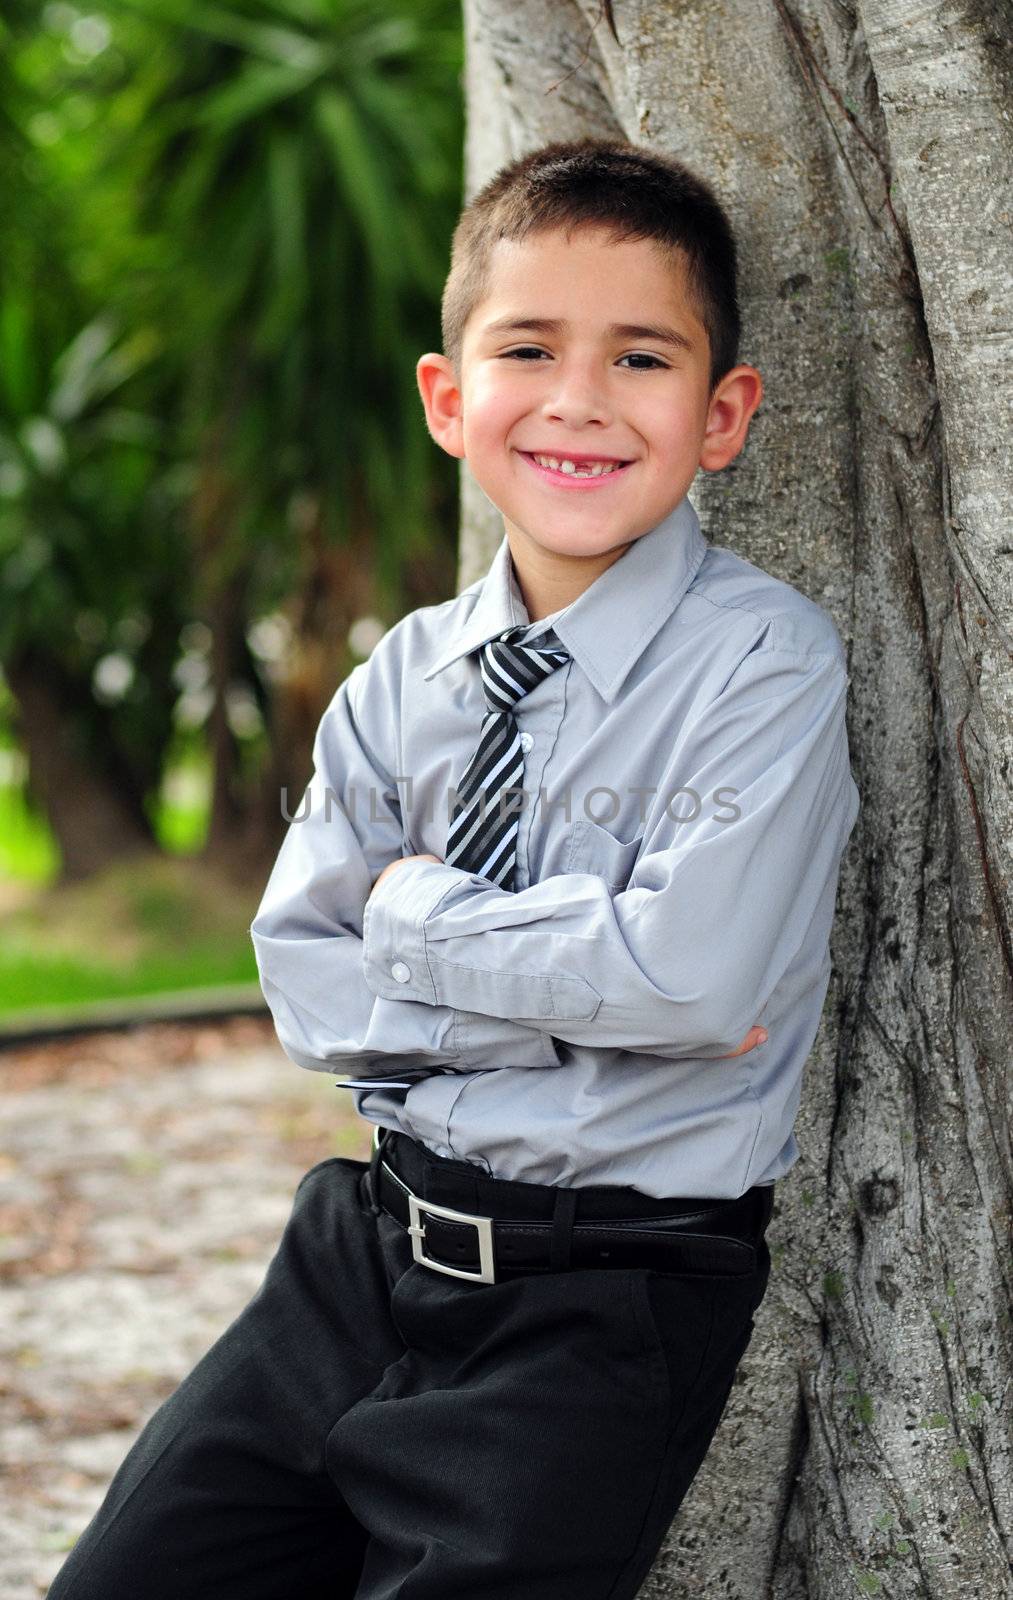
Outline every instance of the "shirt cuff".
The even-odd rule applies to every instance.
[[[488,885],[485,881],[454,867],[432,861],[410,860],[389,873],[367,899],[363,914],[363,975],[373,994],[386,999],[415,999],[431,1005],[439,1004],[435,983],[426,958],[424,923],[443,898],[465,878],[471,878],[477,888]]]

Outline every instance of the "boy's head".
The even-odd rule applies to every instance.
[[[503,167],[466,207],[456,229],[442,309],[444,353],[423,355],[416,370],[430,432],[450,454],[467,458],[475,478],[503,513],[514,560],[524,553],[544,570],[590,581],[682,500],[698,468],[717,471],[737,455],[763,390],[756,368],[737,365],[739,334],[735,244],[728,220],[711,188],[675,159],[619,140],[586,139],[547,145]],[[560,466],[539,464],[535,456],[551,456]]]
[[[614,139],[589,139],[547,145],[503,167],[463,210],[454,234],[450,269],[442,297],[443,350],[459,375],[465,326],[489,287],[492,253],[498,239],[523,240],[530,235],[554,229],[570,231],[590,225],[606,229],[613,239],[638,238],[653,240],[677,268],[685,267],[687,295],[710,340],[710,388],[737,363],[740,334],[736,246],[729,221],[711,188],[673,158]]]

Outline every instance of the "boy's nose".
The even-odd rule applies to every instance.
[[[571,426],[582,426],[594,420],[606,424],[612,420],[612,409],[600,383],[588,372],[574,370],[560,377],[543,406],[542,413],[546,420],[557,420]]]

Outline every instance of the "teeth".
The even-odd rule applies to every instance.
[[[553,456],[535,454],[534,458],[538,464],[569,474],[583,476],[599,476],[616,470],[621,464],[617,461],[606,463],[599,462],[579,464],[567,458],[557,458]]]

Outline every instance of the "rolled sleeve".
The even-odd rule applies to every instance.
[[[547,1026],[563,1042],[659,1053],[731,1053],[742,1042],[805,940],[828,942],[841,857],[857,815],[858,796],[849,765],[845,721],[847,676],[837,656],[806,656],[766,647],[750,652],[715,699],[677,739],[663,797],[675,791],[720,799],[681,823],[662,802],[651,814],[628,888],[616,894],[592,872],[555,875],[514,894],[452,868],[419,862],[390,875],[370,902],[368,979],[382,996],[399,989],[390,975],[399,959],[411,970],[405,986],[417,999]]]

